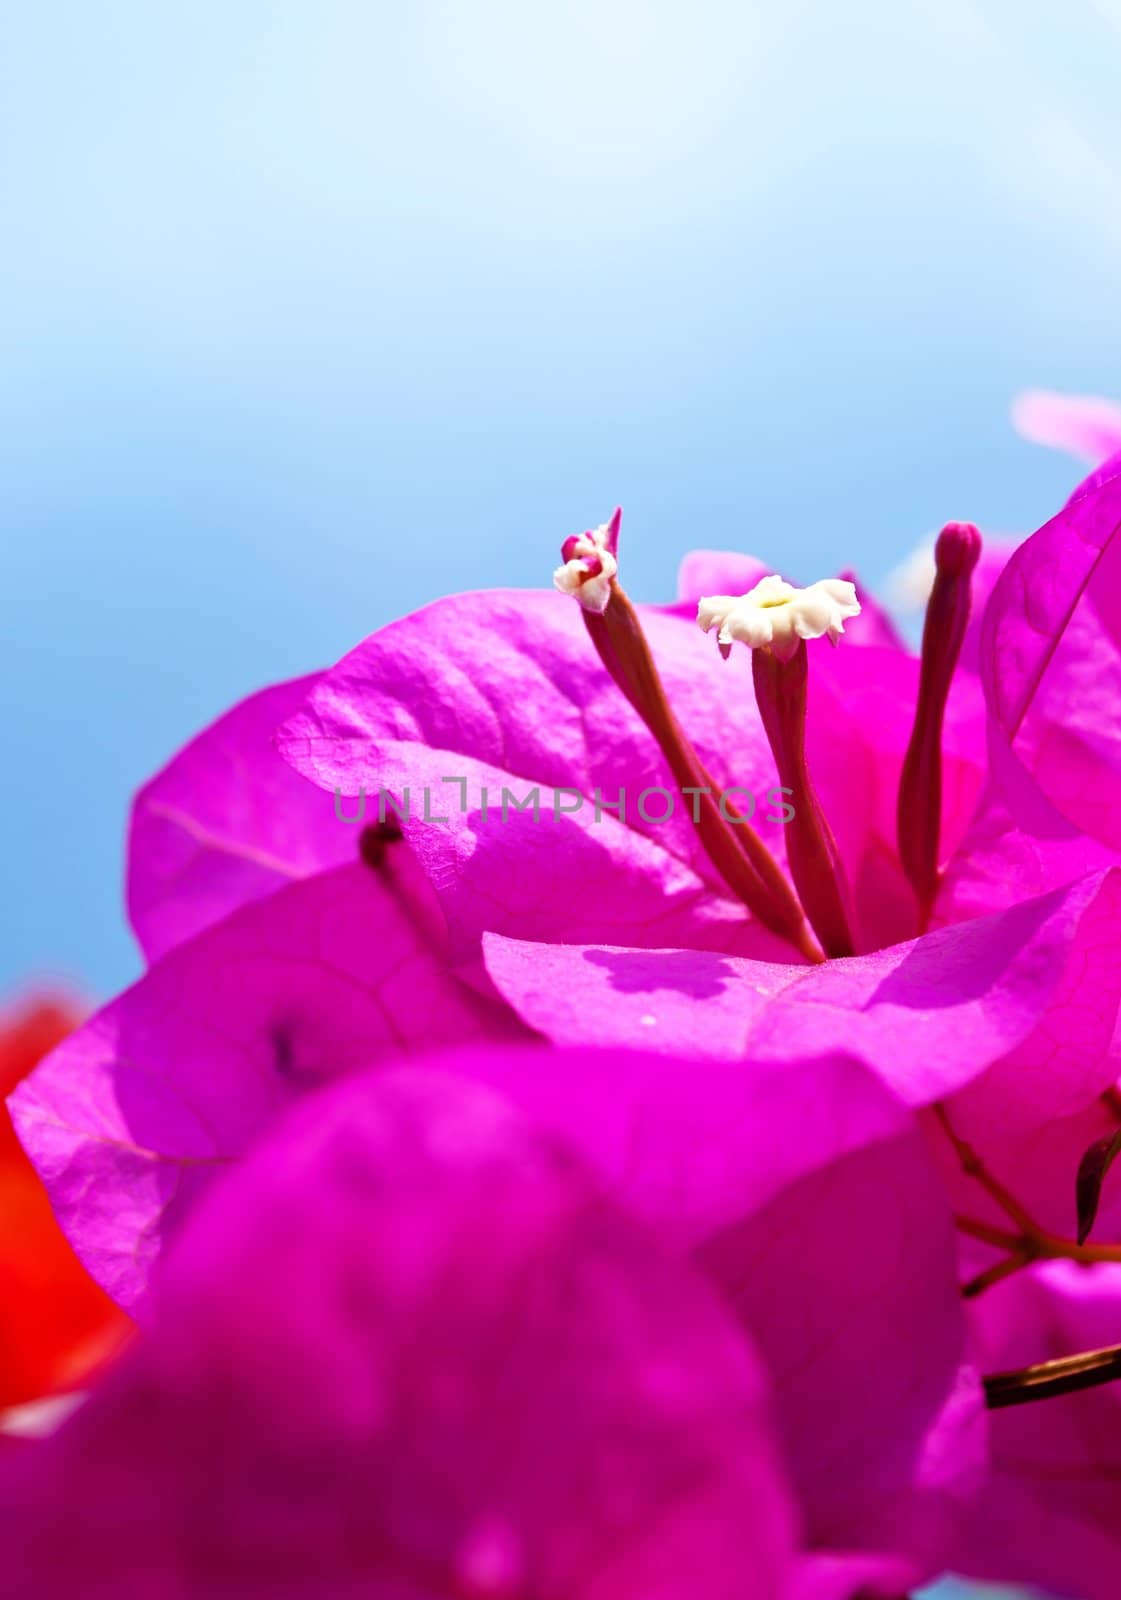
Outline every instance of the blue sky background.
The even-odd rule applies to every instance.
[[[692,543],[748,548],[809,579],[854,563],[876,581],[925,533],[951,516],[1010,531],[1042,522],[1074,479],[1071,463],[1019,441],[1006,423],[1010,396],[1028,384],[1121,395],[1121,112],[1117,95],[1121,9],[1105,0],[880,3],[575,0],[575,4],[212,0],[44,2],[5,10],[0,68],[0,717],[2,724],[0,993],[37,973],[66,973],[99,997],[130,979],[138,964],[121,912],[122,841],[129,793],[193,731],[251,688],[334,659],[367,631],[434,595],[470,586],[547,583],[560,539],[624,503],[627,588],[648,599],[669,595],[679,555]]]

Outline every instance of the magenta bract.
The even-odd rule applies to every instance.
[[[742,661],[707,648],[691,617],[698,596],[753,587],[761,571],[750,559],[700,551],[686,560],[675,605],[598,612],[590,637],[577,604],[553,593],[498,591],[445,599],[371,636],[328,672],[254,695],[201,735],[137,797],[130,852],[128,904],[151,970],[44,1062],[12,1099],[13,1118],[67,1232],[94,1275],[152,1329],[149,1342],[56,1440],[35,1452],[10,1516],[14,1567],[35,1589],[103,1560],[125,1597],[171,1594],[436,1596],[840,1600],[906,1593],[947,1564],[1108,1596],[1109,1493],[1055,1493],[1025,1457],[1028,1423],[999,1416],[992,1473],[978,1373],[1109,1340],[1118,1269],[1033,1266],[963,1303],[1024,1206],[1048,1249],[1073,1227],[1073,1176],[1083,1151],[1115,1125],[1121,965],[1121,466],[1109,461],[1020,549],[987,551],[953,609],[944,731],[911,787],[941,773],[938,797],[923,793],[923,873],[900,864],[899,779],[915,716],[920,664],[868,602],[837,650],[810,643],[804,757],[853,896],[852,955],[826,962],[755,920],[726,860],[728,813],[702,838],[670,773],[700,773],[754,819],[784,894],[783,790]],[[1084,1397],[1054,1401],[1041,1437],[1069,1480],[1116,1470]],[[46,1504],[59,1490],[95,1514],[72,1549],[46,1538]],[[1111,1172],[1095,1228],[1121,1226]],[[625,674],[602,641],[642,640]],[[1011,1560],[999,1545],[1025,1519],[1033,1524]],[[596,597],[612,604],[605,560]]]
[[[696,1271],[671,1258],[612,1202],[574,1160],[478,1085],[428,1073],[360,1077],[308,1103],[201,1204],[172,1259],[149,1338],[57,1436],[14,1462],[1,1507],[5,1594],[150,1600],[182,1595],[217,1600],[355,1600],[359,1594],[441,1600],[446,1596],[563,1595],[589,1600],[677,1600],[685,1588],[700,1600],[771,1600],[784,1592],[796,1521],[769,1415],[767,1386],[749,1344]]]

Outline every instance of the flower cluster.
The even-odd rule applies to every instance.
[[[142,1333],[56,1433],[0,1452],[4,1573],[14,1595],[424,1600],[893,1600],[947,1570],[1113,1600],[1120,1557],[1121,1185],[1111,1175],[1121,1133],[1121,454],[1098,466],[1055,517],[1012,552],[953,522],[937,538],[921,651],[845,576],[799,588],[742,556],[695,552],[671,606],[632,605],[621,585],[620,517],[565,542],[553,591],[462,594],[381,629],[328,671],[255,694],[203,732],[136,796],[129,841],[128,905],[147,973],[59,1045],[9,1096],[12,1119],[78,1257]],[[550,825],[513,806],[499,829],[466,804],[435,818],[402,798],[455,782],[476,793],[536,792]],[[727,795],[788,794],[792,816],[763,838]],[[623,790],[698,795],[668,816],[592,805]],[[1078,432],[1079,408],[1035,397],[1030,428],[1065,441]],[[339,827],[329,797],[397,797],[358,828]]]

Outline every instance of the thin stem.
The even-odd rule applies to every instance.
[[[811,779],[806,759],[805,734],[808,691],[808,656],[804,640],[800,640],[790,660],[782,660],[767,646],[752,650],[753,681],[759,710],[784,789],[789,790],[794,814],[787,826],[787,852],[791,873],[810,922],[828,957],[842,957],[854,955],[853,916],[848,886],[838,847]]]
[[[954,1148],[963,1171],[982,1186],[1020,1229],[1022,1234],[1029,1237],[1042,1236],[1043,1230],[1026,1209],[992,1173],[972,1146],[955,1133],[943,1104],[934,1104],[933,1110]]]
[[[1040,1363],[1020,1369],[988,1375],[983,1380],[986,1403],[989,1408],[1000,1408],[1054,1397],[1101,1385],[1121,1378],[1121,1346],[1112,1346]]]
[[[960,1291],[963,1298],[975,1298],[989,1288],[1020,1271],[1031,1264],[1033,1257],[1022,1250],[1001,1259],[963,1284]]]
[[[953,1220],[958,1231],[987,1244],[1010,1251],[1020,1250],[1023,1246],[1023,1235],[999,1228],[982,1221],[956,1213]]]
[[[1016,1233],[996,1227],[976,1219],[958,1214],[953,1219],[959,1232],[1016,1256],[1022,1256],[1024,1266],[1035,1261],[1057,1259],[1069,1260],[1082,1265],[1121,1264],[1121,1244],[1079,1244],[1074,1240],[1042,1230],[1033,1234]]]

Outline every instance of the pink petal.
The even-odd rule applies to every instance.
[[[837,574],[840,578],[854,583],[861,608],[860,615],[845,621],[843,637],[845,645],[870,645],[904,654],[911,654],[890,613],[864,585],[854,571],[847,569]]]
[[[676,788],[653,740],[600,664],[573,607],[550,593],[508,591],[466,595],[440,602],[371,636],[328,674],[278,736],[281,751],[297,770],[324,787],[352,795],[410,791],[411,813],[405,831],[441,897],[458,955],[472,951],[483,928],[499,928],[545,939],[592,937],[613,930],[626,943],[706,945],[711,948],[786,950],[771,935],[750,925],[744,908],[730,898],[702,849],[679,796],[670,821],[659,821],[665,802],[650,798],[645,821],[636,806],[644,790]],[[757,796],[760,816],[769,809],[765,793],[778,781],[747,679],[735,693],[691,620],[649,609],[642,614],[675,710],[692,735],[718,786],[739,784]],[[627,819],[594,804],[597,789],[607,803],[627,795]],[[780,822],[759,824],[768,846],[783,851]],[[536,791],[541,795],[538,815],[516,806]],[[512,796],[503,816],[503,790]]]
[[[764,1356],[776,1395],[780,1427],[812,1543],[837,1550],[878,1552],[911,1563],[907,1587],[931,1572],[984,1463],[985,1433],[980,1388],[966,1358],[964,1320],[957,1285],[955,1243],[945,1193],[915,1120],[867,1071],[840,1054],[767,1067],[592,1051],[547,1055],[479,1050],[447,1061],[446,1068],[485,1081],[585,1158],[616,1197],[677,1251],[689,1251],[729,1299]]]
[[[1000,780],[989,785],[953,859],[949,862],[936,907],[935,924],[958,921],[1008,907],[1050,892],[1083,876],[1121,863],[1121,855],[1081,832],[1057,811],[1011,754],[997,746],[995,764]]]
[[[905,1594],[913,1580],[913,1570],[910,1563],[897,1557],[829,1551],[815,1551],[800,1558],[782,1600],[855,1600],[883,1595]]]
[[[972,575],[971,592],[971,613],[961,651],[955,689],[959,686],[962,673],[980,674],[981,669],[980,646],[983,618],[990,597],[1011,556],[1021,541],[1007,536],[995,536],[985,534],[980,559]]]
[[[623,1048],[636,1045],[670,1055],[688,1055],[702,1061],[739,1062],[744,1058],[754,1021],[807,969],[689,949],[650,951],[622,946],[546,944],[487,933],[482,941],[486,968],[500,993],[528,1025],[558,1044],[600,1045]]]
[[[549,1594],[597,1600],[778,1600],[789,1570],[793,1516],[770,1433],[765,1390],[748,1344],[694,1271],[670,1259],[606,1197],[581,1166],[482,1089],[427,1072],[359,1078],[316,1099],[208,1196],[171,1264],[154,1333],[109,1384],[15,1476],[0,1512],[8,1582],[44,1600],[96,1593],[145,1600],[186,1593],[221,1600],[443,1600]]]
[[[152,1261],[206,1184],[283,1108],[310,1088],[373,1060],[397,1058],[436,1044],[480,1036],[505,1036],[518,1027],[503,1009],[452,978],[439,952],[439,926],[426,885],[405,852],[383,875],[357,863],[289,886],[177,947],[143,978],[71,1036],[17,1089],[9,1104],[20,1136],[47,1186],[57,1216],[90,1273],[124,1306],[134,1310],[142,1298]]]
[[[1121,462],[1112,473],[1078,492],[1061,512],[1013,554],[995,588],[986,611],[982,634],[982,671],[998,749],[1009,750],[1065,818],[1111,847],[1121,847],[1121,649],[1121,538]]]
[[[279,758],[271,742],[275,727],[300,705],[318,680],[314,675],[268,688],[244,700],[188,744],[135,796],[130,827],[128,870],[128,908],[134,931],[149,962],[251,899],[257,899],[294,880],[356,858],[355,831],[337,821],[332,801]]]
[[[1085,494],[1093,491],[1115,475],[1121,468],[1121,449],[1117,449],[1078,484],[1068,500],[1068,504]]]
[[[677,603],[691,608],[694,616],[696,604],[704,597],[719,594],[741,595],[746,593],[773,570],[758,558],[740,553],[700,549],[688,552],[680,563],[677,581]]]
[[[645,789],[676,789],[651,737],[596,659],[575,609],[552,594],[495,592],[444,600],[373,635],[329,672],[278,735],[280,750],[304,776],[347,795],[410,792],[411,813],[405,830],[445,906],[457,955],[469,955],[486,929],[548,941],[601,941],[648,947],[680,945],[790,960],[790,949],[750,923],[704,855],[679,795],[672,820],[643,819],[635,804]],[[816,649],[811,683],[808,737],[816,787],[867,906],[866,947],[907,936],[913,926],[913,900],[894,862],[895,790],[911,724],[917,663],[902,650],[870,645],[860,651]],[[641,615],[672,704],[718,788],[740,787],[756,797],[759,833],[781,862],[785,853],[775,766],[741,662],[721,663],[687,616],[646,607]],[[953,703],[948,736],[946,838],[952,848],[976,797],[984,757],[976,687],[967,682]],[[608,802],[627,792],[627,821],[593,804],[597,789]],[[539,815],[513,808],[536,790],[541,797]],[[514,801],[501,812],[504,789]]]
[[[899,651],[873,646],[851,651],[819,651],[812,663],[807,741],[809,764],[853,886],[859,924],[859,949],[872,950],[906,939],[915,933],[915,897],[897,861],[897,802],[901,769],[913,727],[919,672],[918,659]],[[958,673],[949,696],[943,734],[943,788],[941,855],[950,858],[962,842],[983,785],[986,761],[985,710],[979,683],[971,673]]]
[[[1021,435],[1033,442],[1064,450],[1097,464],[1121,448],[1121,405],[1107,399],[1032,389],[1017,396],[1012,407],[1013,425]]]
[[[865,1063],[908,1104],[922,1107],[993,1073],[1020,1123],[1069,1114],[1095,1097],[1114,1077],[1107,1050],[1121,991],[1121,971],[1113,957],[1121,921],[1121,873],[1090,877],[1008,911],[940,930],[869,955],[804,969],[699,951],[649,951],[601,946],[545,946],[488,934],[484,946],[487,968],[498,989],[526,1022],[558,1044],[642,1044],[657,1051],[727,1061],[796,1061],[842,1047]]]

